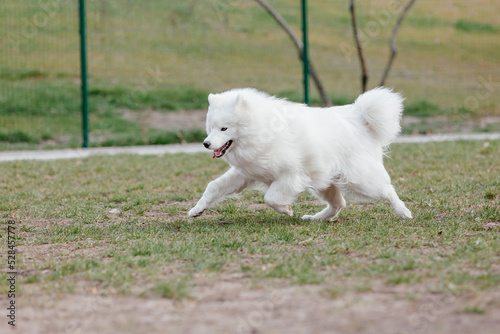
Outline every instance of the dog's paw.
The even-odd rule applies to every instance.
[[[195,206],[196,207],[194,207],[190,210],[188,214],[190,218],[191,217],[196,217],[200,216],[203,212],[205,210],[201,210]]]
[[[408,219],[412,219],[413,217],[411,211],[409,209],[405,208],[401,214],[399,215],[401,218]]]
[[[292,211],[291,205],[284,205],[282,206],[277,206],[274,208],[277,212],[288,216],[293,217],[293,209]]]
[[[326,221],[335,221],[338,219],[338,215],[329,216],[325,216],[319,213],[318,214],[312,215],[306,215],[302,216],[302,220],[311,221],[317,221],[321,220]]]
[[[306,215],[302,216],[302,220],[309,221],[311,221],[330,220],[325,217],[320,216],[322,215],[317,214],[315,215]]]
[[[285,209],[283,213],[286,215],[291,216],[289,217],[293,217],[293,211],[291,207],[291,205],[287,205],[286,207],[285,205]]]
[[[410,210],[404,206],[400,208],[399,207],[396,211],[396,213],[400,218],[407,219],[413,219],[412,214]]]

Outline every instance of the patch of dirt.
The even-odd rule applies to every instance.
[[[61,260],[83,256],[86,257],[98,257],[102,252],[108,248],[105,241],[99,240],[89,239],[75,242],[68,242],[55,244],[31,245],[30,246],[22,245],[18,246],[20,253],[22,253],[24,258],[28,259],[32,258],[37,259],[42,259],[45,257],[56,257]]]
[[[67,226],[72,225],[73,219],[67,218],[30,218],[21,220],[16,219],[18,226],[26,226],[32,228],[36,230],[40,230],[47,229],[56,225],[60,225]]]
[[[500,232],[500,222],[489,222],[485,224],[484,225],[484,229],[487,230],[499,230]]]
[[[445,116],[423,117],[403,116],[401,123],[403,127],[418,127],[420,125],[424,129],[433,133],[437,133],[441,132],[446,133],[469,133],[488,130],[491,131],[500,131],[500,117],[492,116],[488,117],[459,119],[449,118]]]
[[[204,129],[207,110],[184,110],[168,112],[162,112],[148,109],[143,111],[120,110],[122,117],[127,120],[140,123],[142,128],[147,129],[151,128],[169,131],[185,129]],[[402,125],[406,127],[410,126],[427,125],[423,128],[433,132],[459,132],[464,133],[475,132],[485,130],[500,130],[500,117],[493,116],[480,118],[469,118],[461,120],[452,119],[445,116],[426,117],[428,118],[409,116],[404,116],[402,120]]]
[[[407,298],[408,289],[383,289],[360,293],[349,292],[335,296],[329,295],[323,286],[294,286],[286,284],[250,287],[244,275],[226,275],[215,282],[199,282],[192,292],[194,298],[181,301],[165,299],[99,295],[98,289],[89,289],[87,294],[70,295],[66,294],[48,296],[44,294],[23,295],[19,302],[22,307],[22,314],[17,323],[23,333],[197,333],[373,333],[440,333],[445,334],[474,333],[495,334],[500,326],[500,308],[490,308],[500,297],[499,293],[486,292],[472,296],[457,297],[453,295],[435,294],[420,295],[415,298]],[[488,313],[483,314],[463,311],[467,305],[490,305]]]
[[[171,131],[186,129],[204,129],[207,110],[194,110],[186,111],[184,110],[168,112],[161,112],[149,109],[139,112],[128,110],[122,110],[121,113],[123,118],[130,121],[141,123],[141,128],[148,129],[150,128]]]

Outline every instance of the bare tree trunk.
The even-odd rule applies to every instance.
[[[381,80],[380,86],[386,85],[385,84],[385,82],[387,78],[393,62],[396,56],[397,52],[396,45],[395,45],[397,33],[402,22],[407,13],[416,0],[409,0],[409,1],[403,10],[393,30],[392,36],[390,42],[390,47],[391,51],[388,63]]]
[[[298,52],[298,55],[301,61],[303,61],[303,44],[300,40],[295,34],[291,28],[284,19],[267,1],[263,0],[256,0],[278,23],[285,31],[292,40]],[[309,61],[309,72],[317,89],[318,89],[320,95],[324,106],[331,106],[332,103],[328,97],[327,94],[311,61]]]
[[[361,77],[362,87],[363,94],[367,88],[368,76],[366,62],[364,57],[362,48],[361,43],[359,37],[356,18],[355,11],[355,5],[354,0],[350,0],[349,9],[351,14],[353,31],[356,44],[362,73]]]

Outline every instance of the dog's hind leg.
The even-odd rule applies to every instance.
[[[349,185],[349,191],[354,195],[363,198],[367,198],[385,200],[389,202],[397,215],[402,218],[411,219],[412,215],[410,211],[400,199],[391,183],[391,179],[381,161],[376,161],[374,162],[363,165],[359,163],[351,168],[361,167],[356,171],[358,176],[356,182]],[[366,168],[367,165],[371,168]]]
[[[304,220],[334,220],[337,216],[341,209],[345,207],[346,203],[340,191],[335,185],[331,185],[328,189],[323,190],[318,193],[319,197],[327,202],[327,207],[320,212],[314,215],[305,215],[301,218]]]
[[[395,212],[399,217],[409,219],[413,217],[410,211],[401,200],[397,194],[393,186],[391,185],[389,175],[384,171],[383,177],[376,177],[376,175],[370,179],[371,182],[363,184],[357,184],[355,188],[350,189],[352,190],[356,189],[353,193],[363,198],[369,198],[385,200],[389,202]]]
[[[295,183],[286,178],[282,178],[274,181],[270,186],[266,192],[264,198],[265,203],[279,213],[281,213],[289,216],[293,216],[293,211],[291,205],[296,198],[300,191],[292,188],[291,185]]]
[[[392,185],[388,185],[385,191],[384,199],[386,199],[391,205],[397,215],[402,218],[411,219],[412,217],[411,211],[405,206],[404,202],[400,199]]]
[[[214,206],[225,197],[240,192],[250,184],[252,183],[235,168],[231,168],[223,175],[209,183],[202,197],[194,207],[189,212],[189,217],[194,217],[198,216],[206,210]]]

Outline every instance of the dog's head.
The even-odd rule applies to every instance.
[[[243,93],[237,90],[231,91],[219,94],[211,94],[208,96],[209,106],[207,115],[206,128],[207,136],[203,143],[206,148],[214,151],[213,158],[220,158],[230,153],[238,148],[239,143],[241,123],[246,116],[245,115],[248,103]]]

